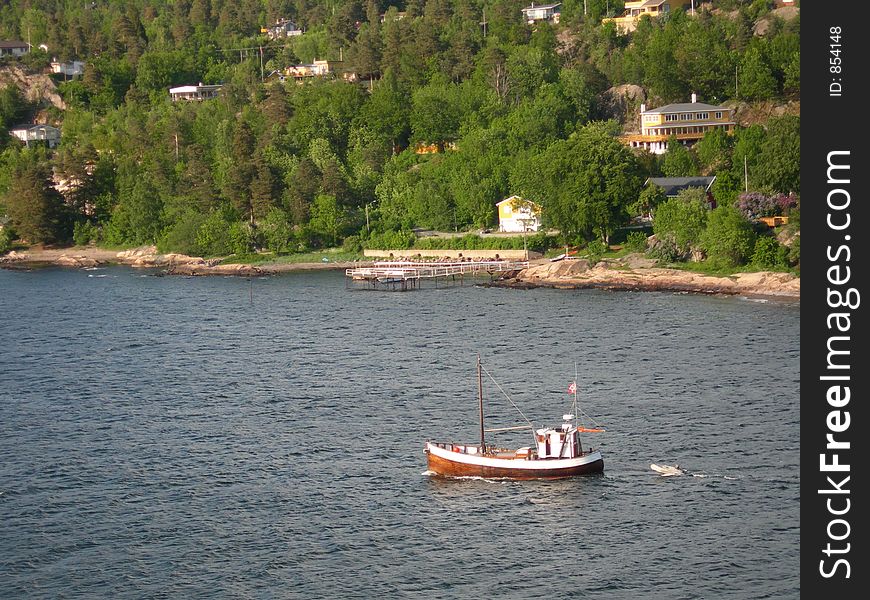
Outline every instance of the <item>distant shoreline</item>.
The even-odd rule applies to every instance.
[[[735,274],[730,276],[715,276],[689,271],[655,266],[655,262],[636,254],[618,259],[607,259],[594,264],[584,259],[553,261],[542,259],[533,261],[530,266],[512,278],[489,282],[484,285],[520,289],[544,288],[565,289],[604,289],[618,291],[662,291],[716,295],[739,295],[756,298],[771,298],[796,301],[800,299],[800,278],[788,273],[762,271]],[[175,254],[158,254],[153,246],[121,251],[108,250],[94,247],[74,247],[62,249],[38,249],[10,253],[0,257],[0,267],[9,269],[57,266],[80,268],[115,265],[162,270],[163,274],[191,276],[263,276],[294,272],[338,270],[373,264],[373,261],[292,263],[218,264],[218,260],[211,260]]]

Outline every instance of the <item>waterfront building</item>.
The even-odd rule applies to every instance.
[[[541,207],[536,203],[525,200],[519,196],[513,195],[495,204],[498,208],[499,232],[538,232],[541,227]]]
[[[647,110],[646,105],[641,103],[640,110],[641,132],[620,136],[621,141],[632,148],[643,148],[655,154],[663,154],[667,149],[668,140],[673,136],[684,145],[692,145],[703,137],[708,130],[722,129],[729,135],[733,133],[736,124],[732,118],[732,108],[698,102],[696,94],[692,93],[690,103],[669,104],[655,109]]]

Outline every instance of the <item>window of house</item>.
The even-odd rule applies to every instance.
[[[715,118],[717,119],[721,119],[722,117],[722,113],[723,112],[719,111],[715,113]]]

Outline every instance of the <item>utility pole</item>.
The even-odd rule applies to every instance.
[[[747,156],[744,156],[744,170],[745,188],[745,192],[748,192],[748,175],[747,160]]]
[[[735,98],[736,100],[739,96],[738,91],[738,66],[739,65],[735,64]]]
[[[487,22],[485,12],[485,7],[483,7],[483,19],[479,24],[483,26],[483,37],[486,38],[486,30]]]
[[[261,45],[259,48],[260,57],[261,77],[261,82],[264,81],[264,76],[263,55],[263,48]]]

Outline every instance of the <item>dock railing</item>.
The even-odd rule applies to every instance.
[[[386,261],[377,263],[373,266],[350,268],[346,270],[346,276],[354,280],[385,281],[383,280],[402,281],[429,279],[434,279],[462,275],[490,274],[528,269],[529,261],[505,261],[480,261],[441,263],[413,262],[401,261]]]

